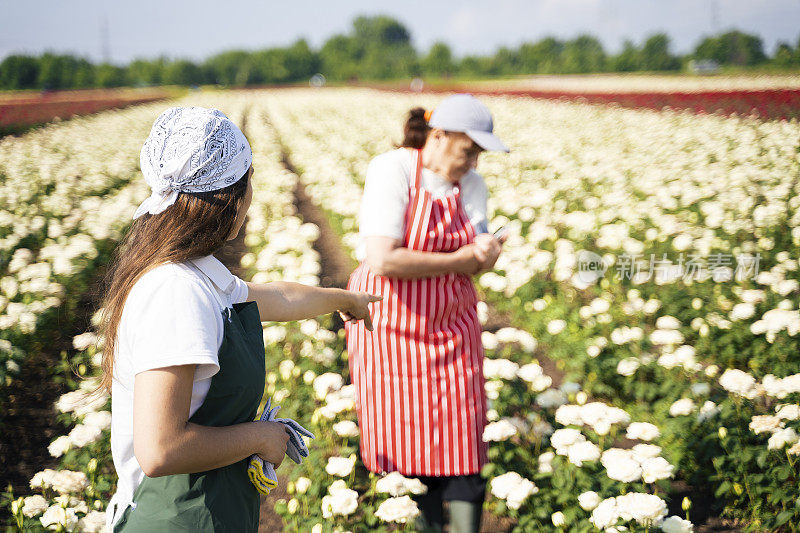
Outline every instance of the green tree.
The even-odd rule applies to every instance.
[[[318,72],[320,68],[320,62],[319,55],[312,50],[306,40],[300,39],[286,49],[286,58],[287,62],[286,66],[289,72],[288,81],[300,81],[309,79],[314,74]]]
[[[204,80],[202,70],[198,65],[188,60],[177,60],[167,63],[164,67],[163,72],[162,83],[169,85],[181,85],[186,86],[203,84]]]
[[[642,69],[642,57],[640,51],[633,42],[629,40],[625,40],[623,44],[623,48],[621,52],[612,59],[613,69],[618,72],[630,72],[637,71]]]
[[[247,84],[250,78],[250,71],[252,65],[249,60],[250,53],[242,50],[232,50],[215,55],[207,59],[203,65],[209,77],[209,81],[213,83],[224,85],[242,86]]]
[[[488,74],[493,75],[511,75],[519,73],[520,69],[520,59],[518,51],[512,50],[506,47],[501,47],[495,54]]]
[[[126,84],[126,71],[124,68],[108,63],[103,63],[95,67],[95,85],[102,88],[117,87],[122,86]]]
[[[706,37],[698,44],[693,54],[695,59],[710,59],[724,65],[748,66],[760,64],[766,60],[766,56],[763,50],[763,41],[757,36],[748,34],[738,31],[732,31],[713,37]]]
[[[0,64],[0,88],[14,90],[32,88],[36,86],[39,70],[39,59],[34,57],[25,55],[12,55],[5,58]]]
[[[676,57],[670,53],[670,39],[666,34],[662,33],[651,35],[645,42],[641,51],[641,64],[644,70],[653,71],[674,70],[679,68],[679,62]]]
[[[154,60],[138,59],[133,61],[127,68],[127,77],[129,85],[137,86],[160,85],[163,81],[163,74],[166,63],[166,59],[162,57]]]
[[[54,89],[79,88],[90,87],[94,85],[94,73],[92,65],[85,59],[67,55],[61,55],[46,53],[39,58],[39,69],[36,84],[39,88]]]
[[[553,37],[547,37],[535,43],[526,43],[521,46],[519,50],[519,55],[520,67],[524,73],[556,73],[562,71],[563,57],[565,46],[563,42]]]
[[[585,73],[602,71],[606,69],[606,56],[601,43],[595,37],[588,35],[581,35],[574,39],[566,42],[563,55],[564,59],[563,65],[565,73]]]
[[[433,44],[425,57],[421,61],[422,72],[426,75],[433,76],[448,77],[453,73],[454,67],[453,59],[450,47],[445,43],[440,41]]]
[[[358,77],[358,63],[361,59],[362,55],[362,51],[355,39],[349,36],[338,34],[328,39],[323,45],[319,54],[322,72],[327,78],[334,80],[346,80],[353,79]]]

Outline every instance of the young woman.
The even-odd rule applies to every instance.
[[[501,241],[487,233],[486,209],[487,191],[482,177],[473,170],[483,149],[509,151],[493,134],[493,121],[488,109],[470,95],[454,95],[441,102],[426,122],[424,109],[412,109],[405,126],[405,138],[401,148],[375,157],[368,167],[359,221],[362,246],[358,253],[362,261],[351,276],[348,288],[383,296],[383,301],[370,306],[374,332],[362,324],[347,323],[347,342],[361,434],[361,454],[366,467],[378,473],[393,471],[422,479],[429,492],[418,501],[428,526],[442,528],[444,499],[450,501],[451,532],[478,532],[486,482],[478,475],[486,459],[482,438],[486,407],[482,369],[483,351],[472,275],[492,268],[501,250]]]
[[[262,322],[298,320],[337,311],[352,319],[369,321],[367,304],[378,299],[364,293],[310,287],[293,283],[252,284],[235,277],[213,254],[239,233],[252,198],[252,153],[244,134],[222,113],[208,108],[169,108],[157,118],[141,152],[141,169],[153,194],[137,208],[132,226],[116,252],[107,276],[103,315],[105,339],[102,386],[112,393],[112,456],[120,481],[107,511],[108,531],[143,532],[257,531],[260,496],[247,477],[247,459],[254,453],[277,466],[282,462],[288,437],[281,423],[254,421],[264,388],[265,368]]]

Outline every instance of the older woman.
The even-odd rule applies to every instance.
[[[252,198],[252,153],[248,142],[238,127],[219,111],[194,107],[168,109],[158,117],[141,152],[141,169],[153,192],[136,211],[134,220],[109,269],[103,311],[105,338],[102,386],[112,393],[111,453],[120,480],[107,512],[107,530],[117,532],[257,532],[260,495],[247,476],[247,460],[253,453],[277,466],[286,452],[288,435],[280,422],[253,421],[264,390],[265,366],[262,321],[287,321],[317,316],[337,310],[355,319],[368,318],[367,303],[377,299],[366,294],[279,282],[264,284],[247,283],[232,274],[213,254],[239,233]]]
[[[477,294],[470,276],[492,268],[501,250],[501,241],[487,233],[486,209],[487,191],[482,177],[473,170],[482,150],[509,151],[493,134],[493,120],[487,108],[471,95],[452,95],[440,103],[427,122],[423,108],[412,109],[405,126],[405,139],[400,148],[374,157],[368,168],[360,213],[361,263],[351,276],[348,288],[383,296],[383,301],[371,305],[372,332],[357,323],[347,323],[347,342],[361,434],[360,450],[365,466],[375,473],[395,471],[419,478],[428,486],[428,494],[418,500],[428,526],[443,526],[443,500],[450,500],[451,532],[477,531],[486,487],[479,473],[487,458],[482,438],[486,408],[482,362],[481,328],[477,315]]]

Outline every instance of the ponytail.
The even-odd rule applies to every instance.
[[[425,108],[417,107],[410,110],[408,117],[404,126],[404,139],[400,146],[411,148],[420,149],[425,145],[428,134],[431,128],[428,126]]]

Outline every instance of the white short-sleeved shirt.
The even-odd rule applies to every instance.
[[[405,232],[406,212],[409,199],[409,187],[415,171],[413,167],[414,151],[406,148],[399,148],[379,155],[372,159],[368,166],[359,216],[359,227],[360,237],[356,252],[357,259],[362,260],[366,257],[365,236],[384,236],[402,240]],[[469,170],[460,180],[461,202],[468,217],[477,233],[488,232],[487,217],[487,188],[482,176],[473,170]],[[433,198],[440,198],[453,191],[454,184],[423,166],[421,173],[421,187],[431,192]]]
[[[114,465],[119,477],[117,492],[111,501],[116,504],[116,512],[107,512],[108,531],[132,500],[134,492],[145,476],[133,451],[133,396],[135,375],[146,370],[189,364],[196,364],[189,415],[193,415],[203,402],[209,390],[212,376],[219,371],[218,352],[223,340],[224,328],[222,309],[247,300],[249,290],[244,281],[231,273],[218,259],[211,255],[183,263],[167,263],[157,266],[140,277],[133,286],[125,302],[119,326],[115,353],[112,398],[111,446]]]

